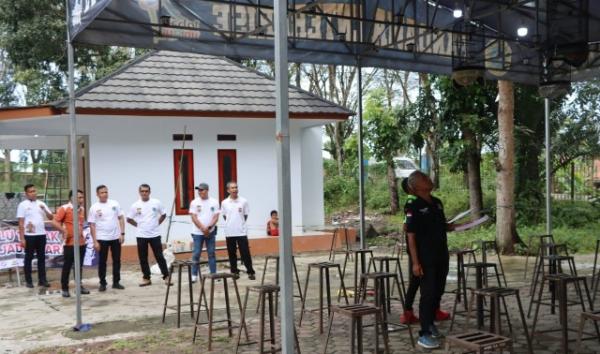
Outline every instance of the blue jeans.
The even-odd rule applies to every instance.
[[[195,264],[192,265],[192,275],[199,275],[199,264],[196,262],[199,262],[202,249],[205,242],[208,255],[208,263],[211,275],[212,274],[216,273],[215,243],[216,239],[216,233],[217,232],[216,228],[209,234],[208,238],[203,235],[191,234],[194,242],[193,253],[192,259]]]

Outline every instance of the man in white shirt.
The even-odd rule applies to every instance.
[[[191,202],[189,208],[189,212],[192,222],[192,236],[194,244],[193,250],[192,281],[195,282],[199,273],[199,262],[201,253],[204,243],[206,243],[209,269],[211,274],[217,273],[216,272],[215,244],[217,228],[216,226],[220,212],[219,208],[219,204],[217,200],[209,197],[209,186],[205,183],[200,183],[196,188],[198,191],[198,197]]]
[[[27,288],[33,288],[32,273],[32,263],[34,252],[37,256],[38,280],[38,286],[51,287],[46,278],[45,260],[46,232],[44,222],[44,216],[52,221],[53,215],[45,203],[41,201],[37,200],[37,190],[33,184],[27,184],[24,188],[26,199],[19,204],[17,210],[17,214],[19,233],[21,243],[25,250],[24,269]]]
[[[247,227],[246,222],[249,211],[248,203],[245,198],[239,196],[237,182],[232,181],[227,183],[227,190],[230,196],[221,202],[221,212],[225,220],[225,234],[227,247],[231,270],[235,275],[239,276],[239,271],[237,267],[237,249],[239,246],[240,255],[250,280],[255,280],[255,272],[252,265],[252,260],[249,248],[247,234]]]
[[[151,285],[151,274],[148,259],[148,246],[150,246],[161,271],[164,280],[168,282],[169,271],[163,254],[160,230],[160,224],[166,219],[166,212],[164,207],[158,199],[150,198],[151,189],[148,184],[143,184],[138,187],[140,199],[131,206],[127,215],[127,222],[137,228],[137,247],[139,260],[143,275],[142,282],[138,285],[141,287]]]
[[[121,246],[124,240],[125,230],[124,216],[122,211],[118,202],[108,198],[108,188],[104,185],[99,185],[96,190],[98,201],[90,207],[88,216],[88,220],[93,238],[98,242],[100,247],[99,256],[98,273],[100,281],[99,291],[106,291],[106,268],[109,249],[111,253],[113,262],[113,283],[112,288],[121,290],[125,288],[120,283],[120,268]]]

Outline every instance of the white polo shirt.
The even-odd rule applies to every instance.
[[[137,230],[136,237],[143,238],[152,238],[160,236],[160,226],[159,221],[160,217],[166,214],[164,207],[158,199],[152,198],[145,202],[140,199],[131,206],[126,217],[136,221],[137,225]]]
[[[96,228],[96,239],[98,240],[109,241],[119,239],[121,233],[119,225],[119,216],[123,216],[123,213],[118,202],[110,199],[108,199],[105,203],[97,202],[91,206],[88,216],[88,223],[94,223]]]
[[[216,199],[212,198],[203,199],[197,196],[190,204],[189,209],[189,215],[196,215],[200,222],[204,225],[208,225],[212,220],[214,216],[220,214],[219,204]],[[203,233],[192,221],[192,234],[203,235]],[[213,226],[210,231],[211,232],[214,230],[215,226]]]
[[[247,200],[239,195],[237,199],[232,199],[229,197],[221,202],[221,212],[225,219],[225,224],[224,228],[226,237],[235,236],[247,236],[247,226],[245,216],[249,214],[249,206]]]
[[[24,218],[24,235],[28,236],[45,235],[46,233],[44,222],[46,216],[44,210],[51,213],[47,205],[42,201],[37,200],[33,201],[26,199],[19,204],[17,210],[17,219]]]

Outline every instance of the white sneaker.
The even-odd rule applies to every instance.
[[[196,275],[192,275],[191,279],[193,284],[194,283],[197,281],[197,276]]]

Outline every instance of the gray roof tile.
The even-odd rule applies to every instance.
[[[275,112],[275,85],[273,80],[257,72],[225,58],[188,53],[157,51],[133,61],[107,77],[77,92],[77,107],[90,108],[167,110],[196,111],[247,112]],[[339,114],[352,115],[352,111],[294,87],[289,87],[289,108],[291,113],[325,114]],[[66,101],[61,101],[58,106],[66,105]]]

